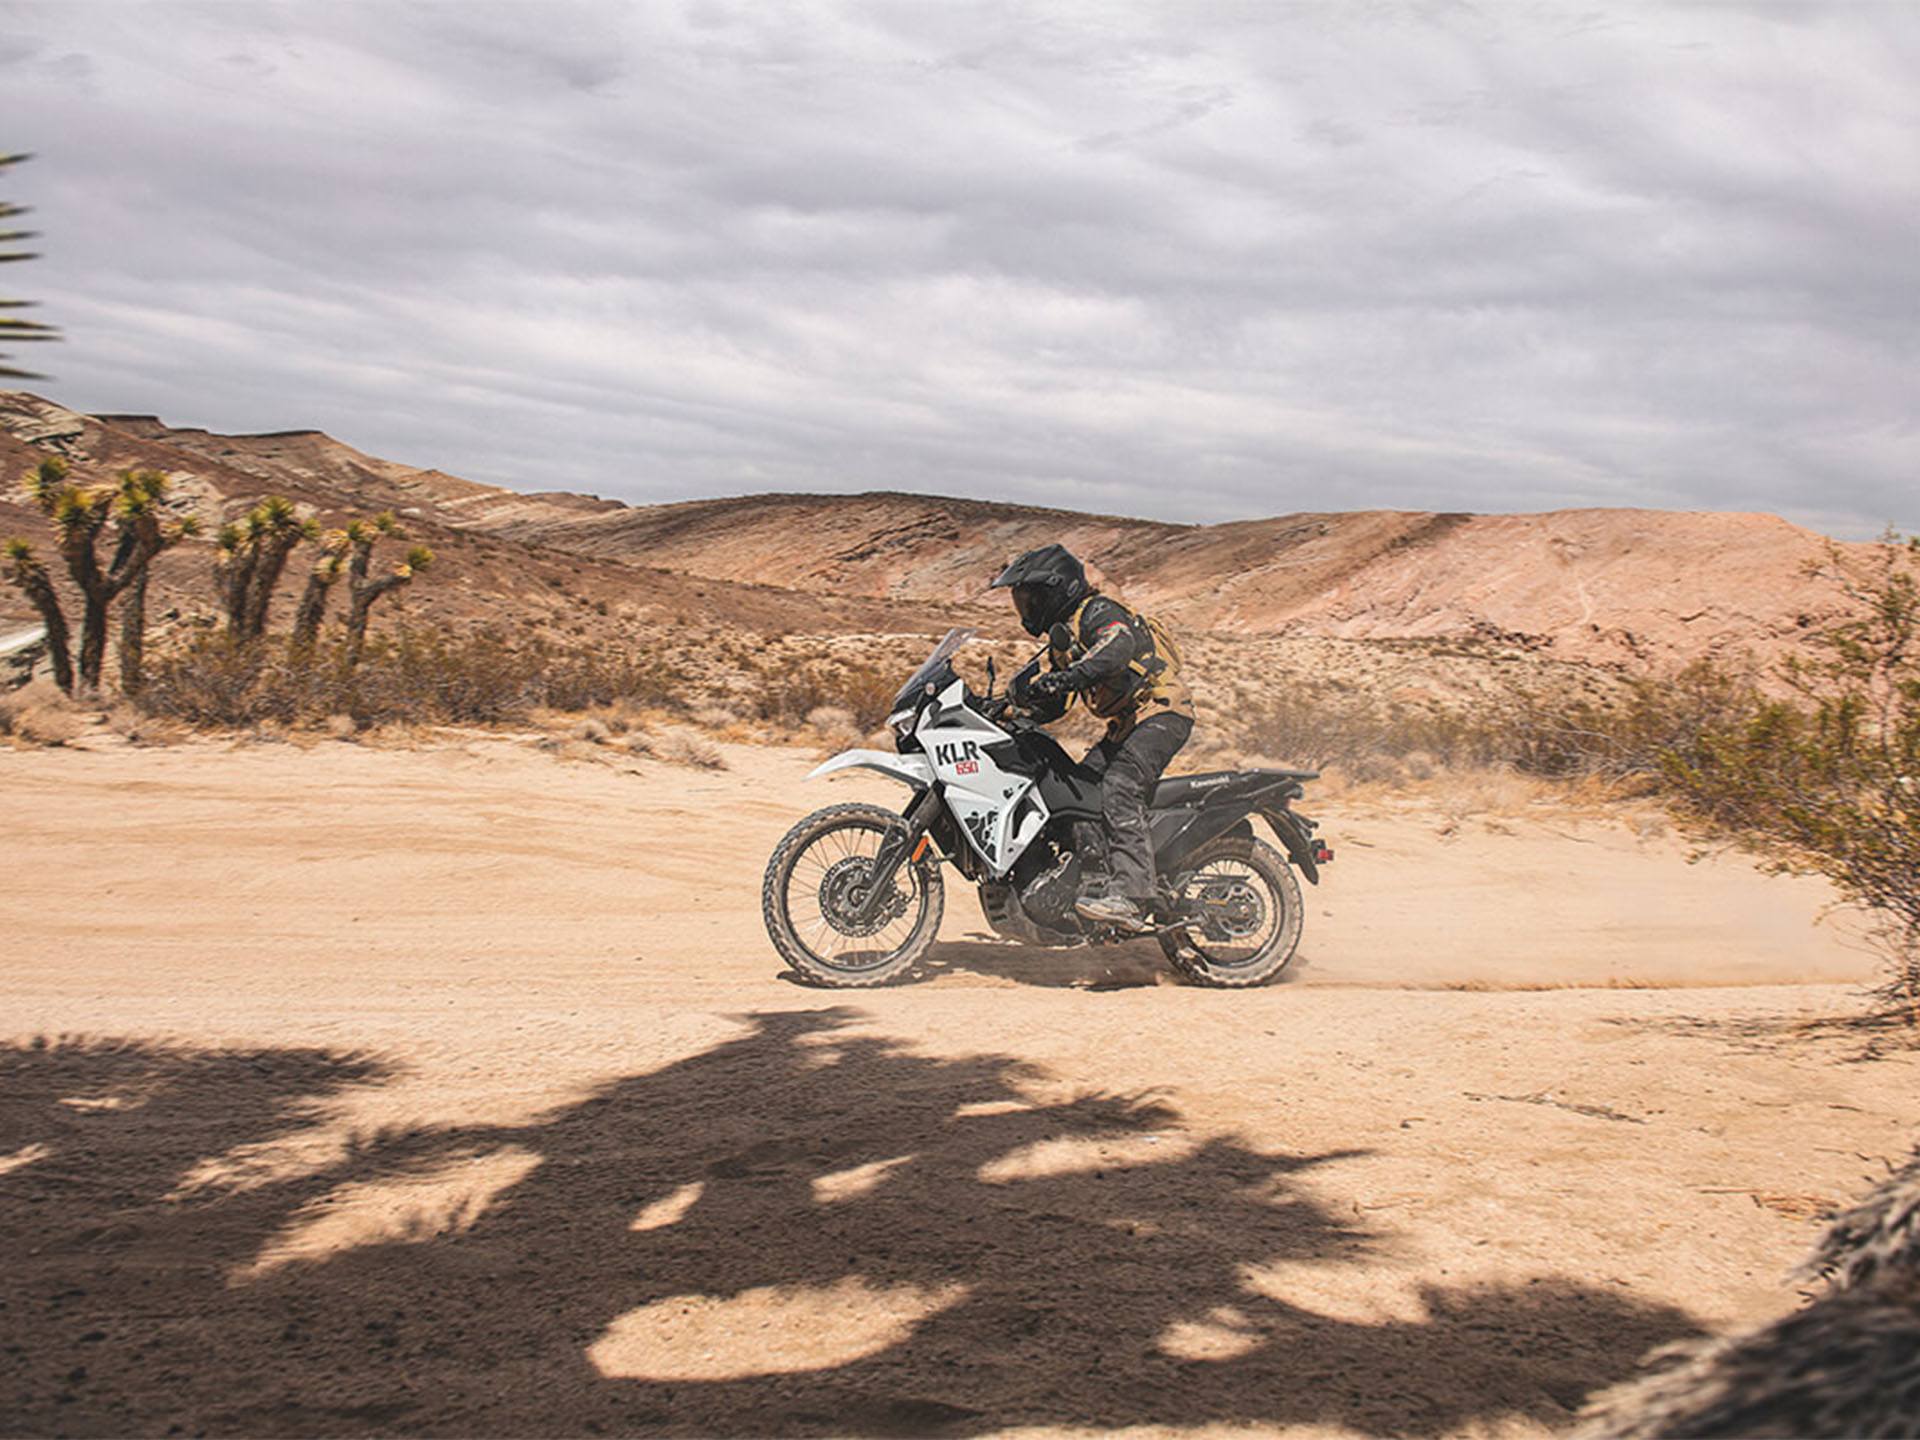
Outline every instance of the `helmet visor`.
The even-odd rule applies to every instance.
[[[1027,583],[1019,583],[1010,588],[1017,613],[1024,627],[1031,633],[1037,634],[1045,628],[1045,615],[1048,608],[1048,587]]]

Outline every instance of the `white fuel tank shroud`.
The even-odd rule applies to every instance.
[[[938,696],[938,704],[924,712],[916,734],[935,776],[942,782],[945,800],[966,836],[996,878],[1004,874],[1046,825],[1048,813],[1031,778],[1002,770],[986,748],[1010,740],[1008,734],[964,705],[964,688],[957,680]]]

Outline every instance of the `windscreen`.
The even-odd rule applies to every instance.
[[[976,629],[955,627],[948,632],[900,690],[893,703],[893,710],[915,706],[927,682],[933,681],[949,668],[952,657],[964,645],[974,639],[977,633]]]

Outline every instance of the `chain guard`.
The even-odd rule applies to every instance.
[[[872,872],[872,861],[869,857],[849,856],[829,867],[821,881],[818,896],[821,912],[833,929],[844,935],[863,937],[875,934],[905,914],[910,904],[910,895],[897,887],[870,917],[862,921],[858,913],[867,896],[867,883]]]

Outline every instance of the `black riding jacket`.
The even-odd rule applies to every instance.
[[[1063,663],[1066,657],[1058,651],[1054,652],[1055,670],[1067,677],[1068,690],[1052,698],[1036,699],[1030,707],[1036,719],[1049,724],[1063,716],[1074,693],[1083,693],[1119,679],[1136,655],[1130,611],[1113,599],[1096,593],[1080,609],[1077,639],[1085,653],[1070,665]]]

